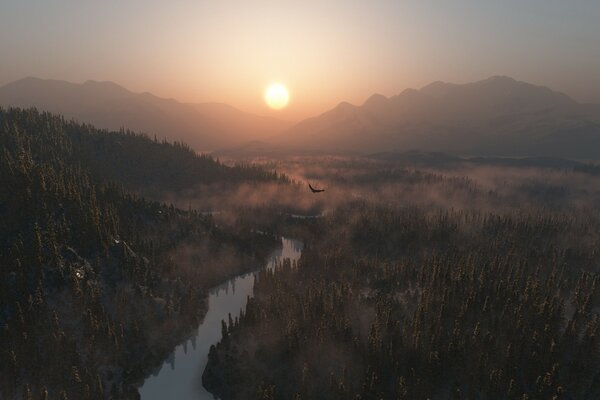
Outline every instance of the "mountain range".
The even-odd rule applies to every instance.
[[[360,107],[343,102],[333,109],[318,116],[300,122],[278,137],[277,144],[306,150],[313,149],[341,152],[374,152],[394,150],[442,151],[455,154],[476,155],[525,156],[557,156],[571,158],[600,158],[600,105],[580,104],[564,94],[507,77],[497,76],[477,82],[464,84],[435,82],[418,90],[408,89],[390,98],[375,93]]]
[[[418,90],[408,89],[390,98],[376,93],[359,106],[343,102],[327,112],[294,124],[276,119],[249,114],[227,105],[216,103],[191,104],[160,98],[148,93],[133,93],[115,83],[88,81],[82,84],[32,78],[26,78],[0,87],[0,106],[36,107],[103,128],[115,130],[124,127],[173,140],[184,141],[198,151],[229,149],[224,154],[300,152],[368,153],[415,150],[463,155],[559,157],[581,159],[600,159],[600,105],[579,103],[562,93],[502,76],[495,76],[484,80],[463,84],[434,82]]]
[[[184,142],[199,151],[207,151],[222,147],[230,146],[252,140],[268,138],[281,132],[290,127],[291,123],[267,117],[259,116],[243,112],[231,106],[220,103],[184,103],[171,99],[160,98],[150,93],[134,93],[115,83],[91,81],[80,84],[57,80],[48,80],[29,77],[8,84],[0,88],[0,106],[35,107],[41,110],[64,115],[80,122],[89,123],[98,128],[113,130],[125,128],[172,141]]]

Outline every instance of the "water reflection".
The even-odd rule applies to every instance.
[[[201,384],[201,375],[206,365],[209,348],[221,338],[221,320],[227,320],[229,312],[234,319],[246,304],[247,296],[252,296],[255,277],[256,273],[248,273],[232,279],[210,290],[208,302],[208,311],[203,321],[199,326],[196,334],[192,338],[177,346],[161,367],[156,370],[153,375],[147,378],[139,389],[142,400],[176,399],[181,400],[214,399],[213,395],[206,391]],[[270,257],[266,267],[272,269],[274,264],[288,257],[293,261],[299,259],[303,246],[301,242],[289,239],[282,238],[282,248],[273,252]],[[192,346],[187,346],[190,341]]]

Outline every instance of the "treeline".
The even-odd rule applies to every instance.
[[[191,179],[275,179],[275,174],[265,174],[253,167],[229,168],[207,157],[194,155],[186,146],[154,142],[142,136],[125,133],[107,133],[66,121],[60,117],[31,110],[0,110],[0,294],[0,399],[72,399],[137,398],[134,385],[163,360],[177,342],[195,328],[204,314],[207,288],[244,269],[259,265],[275,243],[274,239],[241,228],[236,231],[216,227],[210,217],[147,200],[129,193],[123,186],[156,185],[165,188],[177,188],[183,181],[176,182],[168,176],[184,164],[193,170],[187,176]],[[184,264],[179,262],[178,249],[182,246],[196,249]],[[146,167],[160,175],[153,177],[141,170]],[[218,261],[225,254],[228,262],[224,267]]]
[[[597,211],[517,210],[501,214],[361,204],[337,209],[320,222],[323,234],[308,243],[297,266],[285,262],[273,272],[263,270],[255,286],[255,294],[240,317],[224,322],[222,342],[212,348],[203,378],[204,386],[223,399],[572,399],[600,399],[600,349],[598,343],[600,321],[600,216]]]
[[[185,143],[177,142],[172,143],[125,129],[118,132],[111,132],[68,120],[61,116],[47,113],[41,113],[34,109],[12,109],[4,110],[0,108],[0,126],[5,125],[10,129],[10,125],[17,124],[21,133],[34,137],[38,135],[42,128],[45,132],[43,139],[31,145],[39,144],[31,152],[43,160],[53,157],[57,157],[72,165],[80,164],[96,179],[118,183],[129,189],[137,190],[143,193],[158,194],[169,191],[177,192],[200,184],[253,182],[274,182],[289,183],[289,178],[274,171],[270,171],[248,163],[231,166],[227,166],[207,154],[198,154]],[[46,140],[50,140],[51,147],[47,149]]]

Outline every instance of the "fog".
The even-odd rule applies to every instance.
[[[227,185],[213,185],[201,186],[177,195],[165,196],[164,201],[173,202],[181,207],[190,207],[205,211],[219,211],[247,207],[278,207],[291,213],[315,215],[351,202],[364,201],[374,204],[393,204],[405,206],[415,205],[466,210],[495,210],[533,207],[572,208],[589,208],[597,206],[600,201],[600,173],[578,171],[572,168],[514,167],[478,165],[474,163],[462,163],[455,166],[441,167],[422,165],[413,166],[391,161],[381,161],[358,157],[307,156],[276,160],[261,158],[252,161],[285,174],[294,180],[292,185],[255,183],[237,186]],[[324,193],[311,193],[307,184],[326,189]]]

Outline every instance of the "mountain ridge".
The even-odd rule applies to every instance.
[[[27,77],[0,87],[0,106],[34,107],[106,129],[115,130],[125,126],[136,131],[187,143],[197,151],[217,151],[243,147],[245,143],[259,141],[276,148],[303,152],[366,153],[390,150],[401,151],[413,150],[446,152],[459,155],[511,156],[555,156],[565,158],[600,159],[600,104],[581,104],[564,94],[546,87],[519,81],[507,76],[497,75],[482,80],[461,84],[435,81],[418,89],[408,88],[393,96],[374,93],[358,106],[343,100],[331,109],[293,124],[272,118],[249,114],[225,103],[183,103],[171,98],[161,98],[149,92],[135,93],[114,82],[89,80],[81,83]]]
[[[543,86],[534,85],[505,76],[493,76],[483,80],[462,84],[437,81],[418,89],[407,89],[394,96],[372,95],[360,106],[344,102],[321,114],[301,121],[276,138],[274,143],[305,151],[311,149],[374,152],[392,149],[404,151],[408,150],[439,151],[465,155],[524,156],[557,156],[567,158],[600,159],[600,105],[581,104],[564,94]]]
[[[29,108],[35,107],[41,110],[60,114],[104,129],[117,130],[123,127],[174,141],[186,142],[199,152],[236,144],[247,140],[267,138],[276,134],[291,126],[289,122],[247,113],[227,104],[211,102],[207,103],[184,103],[172,98],[162,98],[148,92],[139,93],[133,92],[112,81],[102,81],[88,80],[83,83],[76,83],[60,80],[26,77],[0,87],[0,106]]]

